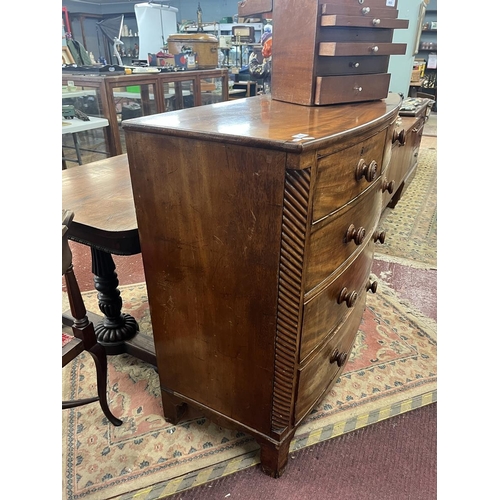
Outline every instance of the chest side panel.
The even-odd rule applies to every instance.
[[[276,324],[277,282],[280,247],[284,180],[284,154],[208,141],[130,132],[127,139],[130,167],[160,376],[162,386],[262,432],[269,432],[271,408]]]

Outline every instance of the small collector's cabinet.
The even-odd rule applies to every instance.
[[[287,464],[289,445],[298,426],[338,379],[351,353],[365,305],[366,294],[376,292],[376,283],[369,280],[374,249],[383,239],[377,230],[386,185],[382,180],[390,159],[393,130],[402,98],[392,93],[383,101],[313,108],[275,100],[265,95],[133,119],[123,122],[145,272],[165,418],[174,423],[201,413],[223,426],[237,428],[254,436],[260,446],[263,472],[278,478]]]
[[[266,0],[243,0],[238,7],[239,14],[247,16],[253,13],[272,9],[273,29],[272,95],[273,99],[310,106],[366,101],[387,98],[391,75],[387,72],[390,55],[405,55],[406,43],[393,43],[394,29],[407,29],[409,20],[398,19],[397,0]]]

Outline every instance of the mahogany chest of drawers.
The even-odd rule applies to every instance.
[[[395,208],[416,173],[419,152],[424,126],[427,120],[434,101],[429,99],[410,99],[413,101],[418,101],[422,105],[414,112],[406,112],[400,111],[400,115],[395,124],[393,130],[391,159],[384,177],[384,180],[388,185],[383,197],[383,207]],[[401,104],[404,106],[406,100]]]
[[[366,294],[377,289],[369,278],[375,244],[380,244],[377,229],[384,192],[382,177],[390,159],[392,132],[402,98],[391,93],[386,100],[351,105],[308,107],[277,101],[266,95],[134,119],[123,122],[148,294],[165,418],[174,423],[200,413],[226,427],[237,428],[254,436],[261,448],[261,466],[266,473],[277,478],[284,470],[295,429],[337,380],[351,352],[365,306]]]
[[[264,2],[257,0],[246,0],[239,4],[239,15],[248,15],[272,7],[273,38],[272,69],[272,99],[311,106],[384,99],[388,95],[390,76],[387,72],[390,55],[405,55],[406,43],[392,43],[394,29],[407,29],[409,21],[398,19],[397,0],[278,0]]]

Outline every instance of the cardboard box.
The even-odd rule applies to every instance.
[[[413,71],[412,69],[411,79],[411,83],[416,83],[420,82],[421,77],[420,74],[420,69],[414,69]]]

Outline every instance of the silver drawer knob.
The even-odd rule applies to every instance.
[[[361,11],[363,15],[365,15],[369,13],[371,9],[369,8],[371,7],[363,7]]]
[[[361,86],[358,86],[354,87],[354,91],[355,89],[356,91],[361,92],[363,90]]]
[[[375,26],[379,25],[381,21],[379,20],[381,19],[376,18],[374,20],[373,18],[372,24]]]
[[[378,52],[379,49],[378,46],[374,46],[371,48],[372,52]]]
[[[353,62],[349,63],[349,66],[354,68],[358,68],[360,65],[360,63],[358,62]]]

